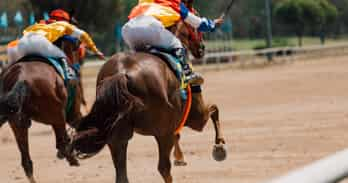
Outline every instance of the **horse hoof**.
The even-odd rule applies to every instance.
[[[36,183],[35,179],[32,177],[30,177],[28,178],[30,183]]]
[[[223,161],[225,160],[227,156],[227,152],[225,148],[225,145],[223,144],[215,144],[214,147],[212,155],[213,153],[213,157],[215,160],[221,162],[219,161]]]
[[[174,166],[185,166],[188,164],[183,160],[174,160]]]
[[[61,160],[65,158],[64,154],[60,151],[58,151],[57,154],[57,158]]]
[[[69,159],[71,160],[67,160],[69,161],[69,165],[73,167],[79,167],[80,165],[79,161],[75,159]]]
[[[70,162],[70,166],[75,167],[79,167],[80,165],[80,164],[76,159],[76,162]]]

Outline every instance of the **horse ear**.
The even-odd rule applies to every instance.
[[[69,12],[69,14],[71,18],[70,23],[71,23],[77,26],[79,23],[75,17],[76,12],[74,8],[72,8]]]
[[[73,8],[69,11],[69,15],[72,17],[76,16],[75,15],[75,9]]]

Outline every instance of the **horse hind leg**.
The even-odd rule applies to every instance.
[[[225,160],[227,156],[227,152],[225,147],[225,143],[226,143],[222,133],[221,127],[219,119],[219,110],[217,106],[216,105],[212,105],[208,107],[208,110],[211,118],[213,122],[216,134],[215,139],[215,143],[213,151],[213,156],[216,161],[221,161]]]
[[[30,183],[36,183],[36,182],[33,175],[33,164],[30,155],[29,151],[28,132],[28,127],[20,127],[14,122],[9,122],[10,126],[15,136],[17,144],[21,154],[21,163],[27,177]]]
[[[57,157],[60,159],[62,159],[67,158],[65,159],[69,162],[70,166],[79,166],[79,162],[78,161],[68,149],[69,142],[69,138],[66,131],[65,126],[66,125],[54,125],[52,126],[55,133],[56,139],[56,147],[58,151],[57,153]]]
[[[128,141],[119,141],[121,142],[116,141],[111,144],[109,144],[109,147],[112,157],[116,171],[116,183],[129,183],[127,175],[127,168],[126,164],[127,158],[127,153]]]
[[[175,136],[174,151],[174,159],[175,157],[174,164],[176,166],[186,166],[187,164],[188,163],[184,160],[184,156],[179,143],[180,138],[180,134],[178,134]]]
[[[174,135],[167,135],[169,136],[160,137],[156,137],[156,140],[158,144],[159,150],[159,157],[158,170],[164,179],[165,181],[165,183],[172,183],[173,181],[173,179],[171,173],[171,167],[170,156],[172,149],[174,145],[175,138]]]

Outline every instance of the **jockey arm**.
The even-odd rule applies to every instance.
[[[223,19],[210,20],[210,19],[198,17],[187,8],[184,3],[180,3],[180,14],[182,18],[185,22],[189,24],[201,32],[211,32],[215,31],[216,27],[222,24],[223,20]]]
[[[74,26],[71,26],[70,29],[72,29],[68,32],[70,32],[70,36],[78,38],[81,42],[85,44],[87,48],[94,52],[100,59],[105,60],[104,54],[98,50],[94,42],[88,34],[84,31]]]

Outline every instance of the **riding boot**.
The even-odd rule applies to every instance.
[[[187,63],[187,58],[186,49],[182,48],[180,48],[176,50],[175,54],[180,61],[182,65],[183,69],[183,71],[186,77],[185,79],[186,82],[192,85],[201,85],[204,83],[204,79],[201,74],[194,72],[191,65]]]

